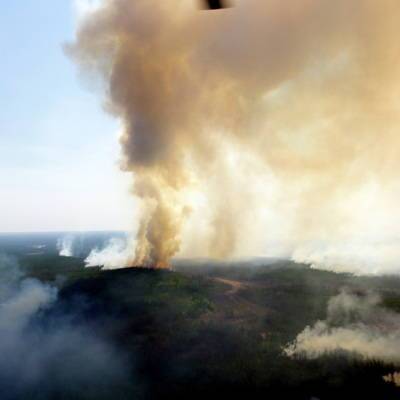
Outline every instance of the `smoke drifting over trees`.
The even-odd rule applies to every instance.
[[[103,83],[106,109],[121,120],[122,169],[134,175],[133,193],[142,200],[136,245],[131,252],[131,263],[163,267],[177,254],[223,257],[259,254],[280,243],[282,253],[289,254],[316,240],[334,242],[340,249],[351,238],[374,242],[397,239],[400,214],[395,201],[399,192],[397,173],[399,166],[398,113],[400,8],[397,0],[332,1],[322,0],[281,1],[277,0],[237,0],[235,8],[214,12],[199,12],[194,2],[183,0],[106,0],[82,19],[75,42],[66,49],[86,74],[100,77]],[[378,268],[385,265],[387,255],[384,250],[377,259]],[[317,243],[313,256],[320,250]]]
[[[58,297],[58,289],[54,286],[32,278],[26,278],[13,258],[0,254],[0,396],[2,400],[60,398],[108,398],[132,391],[128,383],[132,378],[129,370],[130,366],[116,347],[104,339],[99,332],[95,332],[91,325],[80,320],[77,316],[82,310],[83,305],[76,301],[75,307],[67,312],[58,304],[54,315],[45,317],[45,313],[51,312],[51,308],[56,305]]]
[[[295,341],[286,347],[285,353],[290,356],[303,356],[311,358],[316,358],[324,354],[339,351],[354,353],[366,359],[377,360],[396,363],[400,363],[400,318],[398,313],[389,311],[379,306],[380,299],[378,295],[370,293],[362,297],[343,291],[338,295],[330,299],[328,307],[326,320],[316,322],[314,326],[305,328],[297,337]]]

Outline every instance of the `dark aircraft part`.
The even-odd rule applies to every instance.
[[[207,0],[205,1],[206,5],[206,8],[211,9],[219,9],[228,7],[225,0]]]

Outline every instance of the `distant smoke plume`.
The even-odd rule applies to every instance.
[[[305,328],[297,337],[295,341],[286,347],[285,353],[290,356],[300,356],[311,358],[315,358],[323,354],[343,351],[354,353],[364,358],[391,362],[400,363],[400,315],[382,308],[379,304],[380,300],[378,296],[372,293],[362,296],[358,296],[343,290],[339,295],[334,297],[329,301],[326,320],[317,322],[314,326]]]
[[[58,239],[57,243],[57,247],[60,256],[69,257],[73,257],[74,255],[74,244],[75,240],[74,236],[70,235],[67,235],[63,237]]]
[[[133,193],[142,200],[136,250],[131,250],[131,263],[164,267],[174,255],[226,257],[267,253],[278,242],[286,255],[316,240],[344,243],[354,239],[371,242],[382,236],[398,239],[400,216],[397,204],[399,193],[399,115],[400,8],[398,0],[333,1],[329,0],[237,0],[234,8],[221,11],[199,12],[195,0],[104,0],[100,6],[82,18],[75,42],[66,49],[87,75],[100,77],[105,96],[105,108],[122,121],[122,168],[134,175]],[[384,265],[386,254],[381,253],[378,262]]]

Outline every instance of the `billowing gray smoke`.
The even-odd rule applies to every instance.
[[[177,254],[223,257],[261,254],[278,243],[287,254],[309,243],[328,242],[341,255],[343,245],[354,239],[374,245],[378,240],[398,239],[400,214],[397,207],[399,158],[399,93],[400,11],[398,0],[333,1],[329,0],[237,0],[234,8],[212,12],[198,11],[196,2],[189,0],[104,0],[81,21],[75,42],[68,47],[68,52],[91,78],[100,77],[104,91],[106,109],[121,120],[122,168],[134,176],[134,192],[142,201],[136,248],[131,250],[131,263],[164,266]],[[377,256],[378,267],[385,265],[386,259],[398,259],[383,245]],[[318,259],[318,245],[311,254]],[[353,258],[346,254],[341,261]]]

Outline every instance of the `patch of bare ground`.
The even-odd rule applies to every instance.
[[[270,311],[266,305],[254,302],[247,299],[245,295],[247,291],[261,286],[249,281],[242,281],[217,277],[211,278],[214,283],[223,285],[227,288],[222,288],[215,293],[213,297],[214,311],[204,316],[205,320],[212,321],[212,320],[234,325],[244,329],[249,326],[254,327],[264,320],[267,315]]]

